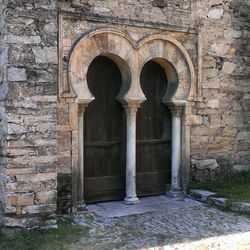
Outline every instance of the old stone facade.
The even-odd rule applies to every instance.
[[[127,168],[134,166],[135,154],[133,137],[136,111],[146,99],[140,85],[140,72],[147,61],[153,60],[164,68],[168,81],[168,88],[162,100],[171,111],[173,128],[180,126],[180,131],[172,131],[172,189],[174,180],[184,191],[190,180],[209,178],[230,170],[250,166],[250,92],[249,81],[250,41],[249,0],[208,0],[204,1],[188,0],[128,0],[99,0],[43,1],[21,0],[14,1],[0,0],[0,119],[1,123],[0,132],[0,181],[1,222],[6,226],[31,227],[53,225],[55,212],[74,212],[84,201],[83,149],[84,145],[84,115],[94,97],[88,87],[86,76],[90,64],[98,55],[104,55],[116,63],[121,71],[122,87],[118,97],[126,112],[127,120]],[[133,188],[126,191],[134,195]]]

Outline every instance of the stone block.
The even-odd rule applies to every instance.
[[[57,173],[40,173],[36,174],[29,174],[17,175],[16,178],[18,182],[26,181],[31,180],[29,181],[36,182],[47,181],[52,179],[56,179],[57,175]]]
[[[30,205],[34,204],[34,193],[27,193],[23,194],[19,194],[18,196],[18,200],[17,202],[18,206],[23,206]]]
[[[233,165],[232,167],[232,171],[235,172],[237,172],[250,171],[250,165]]]
[[[215,8],[210,10],[209,10],[208,14],[208,18],[215,19],[220,19],[223,15],[224,12],[222,8]]]
[[[32,50],[35,56],[36,63],[47,63],[45,64],[52,63],[57,63],[57,48],[55,47],[33,47]]]
[[[237,65],[234,63],[228,62],[224,62],[222,70],[222,73],[226,74],[230,74],[234,72],[233,71],[236,69]]]
[[[61,131],[58,131],[57,135],[58,135],[57,139],[58,147],[58,151],[61,152],[66,152],[70,150],[71,148],[71,131],[63,130],[59,130]]]
[[[57,172],[62,173],[71,173],[72,169],[71,167],[72,163],[72,160],[71,155],[67,156],[67,157],[59,155],[57,166]]]
[[[11,67],[8,70],[8,80],[14,82],[22,81],[26,81],[27,79],[26,69],[25,68],[21,68]]]
[[[222,207],[226,207],[228,204],[228,200],[225,198],[210,197],[209,196],[208,201],[218,206]]]
[[[7,214],[16,214],[16,206],[6,206],[4,209],[4,213]]]
[[[69,123],[69,114],[67,113],[59,113],[58,116],[58,124],[61,125],[68,125]]]
[[[209,100],[207,103],[207,107],[212,109],[216,109],[219,108],[219,101],[217,100]]]
[[[16,206],[17,204],[18,197],[17,194],[7,194],[6,197],[6,206]]]
[[[8,126],[8,135],[15,135],[22,134],[26,132],[27,132],[27,131],[25,127],[19,124],[11,123],[9,123]]]
[[[33,154],[34,156],[35,150],[34,148],[9,148],[8,150],[8,154],[11,156],[29,155],[32,155]]]
[[[248,30],[243,30],[243,32],[242,37],[245,38],[250,39],[250,31]]]
[[[42,95],[35,95],[37,96],[33,96],[32,95],[31,100],[38,102],[49,102],[47,103],[53,102],[57,102],[57,96],[53,95],[46,95],[40,96]]]
[[[31,189],[34,192],[41,192],[51,190],[56,190],[57,186],[57,180],[55,179],[51,179],[46,181],[36,182],[31,182],[29,178],[24,178],[23,181],[19,182],[17,182],[16,189],[17,192],[30,192]]]
[[[202,201],[207,201],[208,198],[212,196],[216,195],[216,193],[205,190],[190,190],[190,195],[193,197],[198,199]]]
[[[225,44],[225,42],[221,41],[217,41],[217,42],[211,45],[212,51],[212,53],[216,55],[217,56],[225,57],[228,56],[229,50],[230,50],[230,46]]]
[[[187,118],[187,125],[199,125],[203,123],[203,120],[201,115],[188,115]]]
[[[14,168],[10,169],[7,169],[7,174],[12,175],[16,176],[14,175],[27,174],[32,173],[32,168]]]
[[[37,214],[52,213],[56,211],[56,204],[43,204],[41,205],[32,205],[23,207],[22,212],[22,214]]]
[[[193,166],[197,169],[202,170],[206,169],[213,170],[219,167],[218,163],[217,163],[216,159],[212,159],[200,160],[194,160],[194,159],[190,162],[192,162],[192,166]]]
[[[9,42],[7,43],[20,44],[38,44],[42,41],[41,40],[40,36],[24,36],[12,35],[8,35],[7,41]]]
[[[55,203],[56,201],[56,196],[57,192],[55,191],[48,191],[46,192],[42,192],[36,193],[35,198],[36,204],[46,204]]]
[[[26,218],[10,217],[5,217],[5,221],[4,222],[5,226],[9,227],[13,227],[30,228],[35,228],[39,227],[42,223],[41,219],[37,217],[30,218]]]
[[[236,136],[236,140],[239,141],[243,141],[241,140],[245,141],[243,140],[249,141],[250,139],[250,132],[246,131],[243,131],[239,132]]]
[[[219,114],[215,114],[217,115],[211,115],[210,118],[210,127],[213,128],[220,128],[221,126],[221,115]]]
[[[15,182],[10,182],[12,183],[7,183],[6,186],[6,190],[10,192],[15,192],[17,189],[17,183]]]
[[[229,31],[225,31],[226,34],[225,35],[229,37],[236,38],[240,38],[242,34],[242,31],[238,30],[231,30]]]
[[[13,163],[13,164],[26,166],[26,167],[39,164],[53,164],[57,162],[57,156],[55,155],[36,156],[32,156],[26,155],[24,156],[17,156],[9,161],[9,163]]]
[[[231,210],[232,210],[236,212],[245,212],[249,213],[250,211],[250,203],[238,202],[233,202],[231,206]]]
[[[208,2],[209,6],[212,6],[210,7],[218,5],[223,3],[223,0],[209,0]]]
[[[220,129],[219,128],[215,128],[199,127],[198,126],[193,128],[192,128],[191,132],[191,136],[208,136],[212,137],[213,136],[220,135],[221,133]]]

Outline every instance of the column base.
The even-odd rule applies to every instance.
[[[86,205],[85,201],[78,201],[77,204],[77,211],[79,212],[87,210],[86,209]]]
[[[181,190],[169,190],[166,195],[171,197],[172,198],[177,199],[175,200],[180,200],[184,199],[185,195],[183,191]]]
[[[140,203],[140,200],[135,196],[131,197],[127,197],[124,199],[124,203],[127,205],[135,205]]]

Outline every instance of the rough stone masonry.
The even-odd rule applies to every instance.
[[[67,77],[60,74],[66,70],[68,57],[73,45],[85,32],[101,28],[118,28],[125,31],[132,37],[137,40],[151,34],[168,34],[181,43],[190,56],[198,81],[196,96],[187,108],[186,115],[186,125],[189,129],[186,143],[189,147],[185,171],[186,181],[211,178],[215,175],[224,173],[232,168],[237,169],[248,168],[250,163],[250,17],[250,4],[248,0],[206,0],[202,1],[192,0],[117,0],[44,0],[0,0],[0,166],[0,220],[3,225],[32,228],[39,226],[49,226],[55,224],[54,216],[56,212],[72,212],[72,174],[74,150],[72,142],[75,135],[75,124],[71,123],[76,109],[73,96],[64,94],[65,89],[70,93],[63,81],[67,81]]]

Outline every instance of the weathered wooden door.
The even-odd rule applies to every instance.
[[[167,85],[167,77],[162,67],[154,61],[149,61],[142,69],[140,81],[142,89],[147,99],[141,106],[139,109],[137,117],[137,171],[136,175],[137,187],[137,195],[140,196],[164,194],[166,191],[166,184],[170,183],[171,159],[171,115],[169,109],[161,102],[166,91]]]
[[[88,71],[87,78],[89,88],[96,99],[88,105],[86,110],[85,121],[85,129],[84,133],[85,137],[84,144],[85,155],[84,170],[85,175],[84,184],[84,193],[86,202],[88,203],[118,199],[123,199],[125,194],[125,134],[125,116],[124,111],[121,105],[116,99],[122,83],[121,74],[116,64],[111,60],[102,56],[98,56],[91,64]]]

